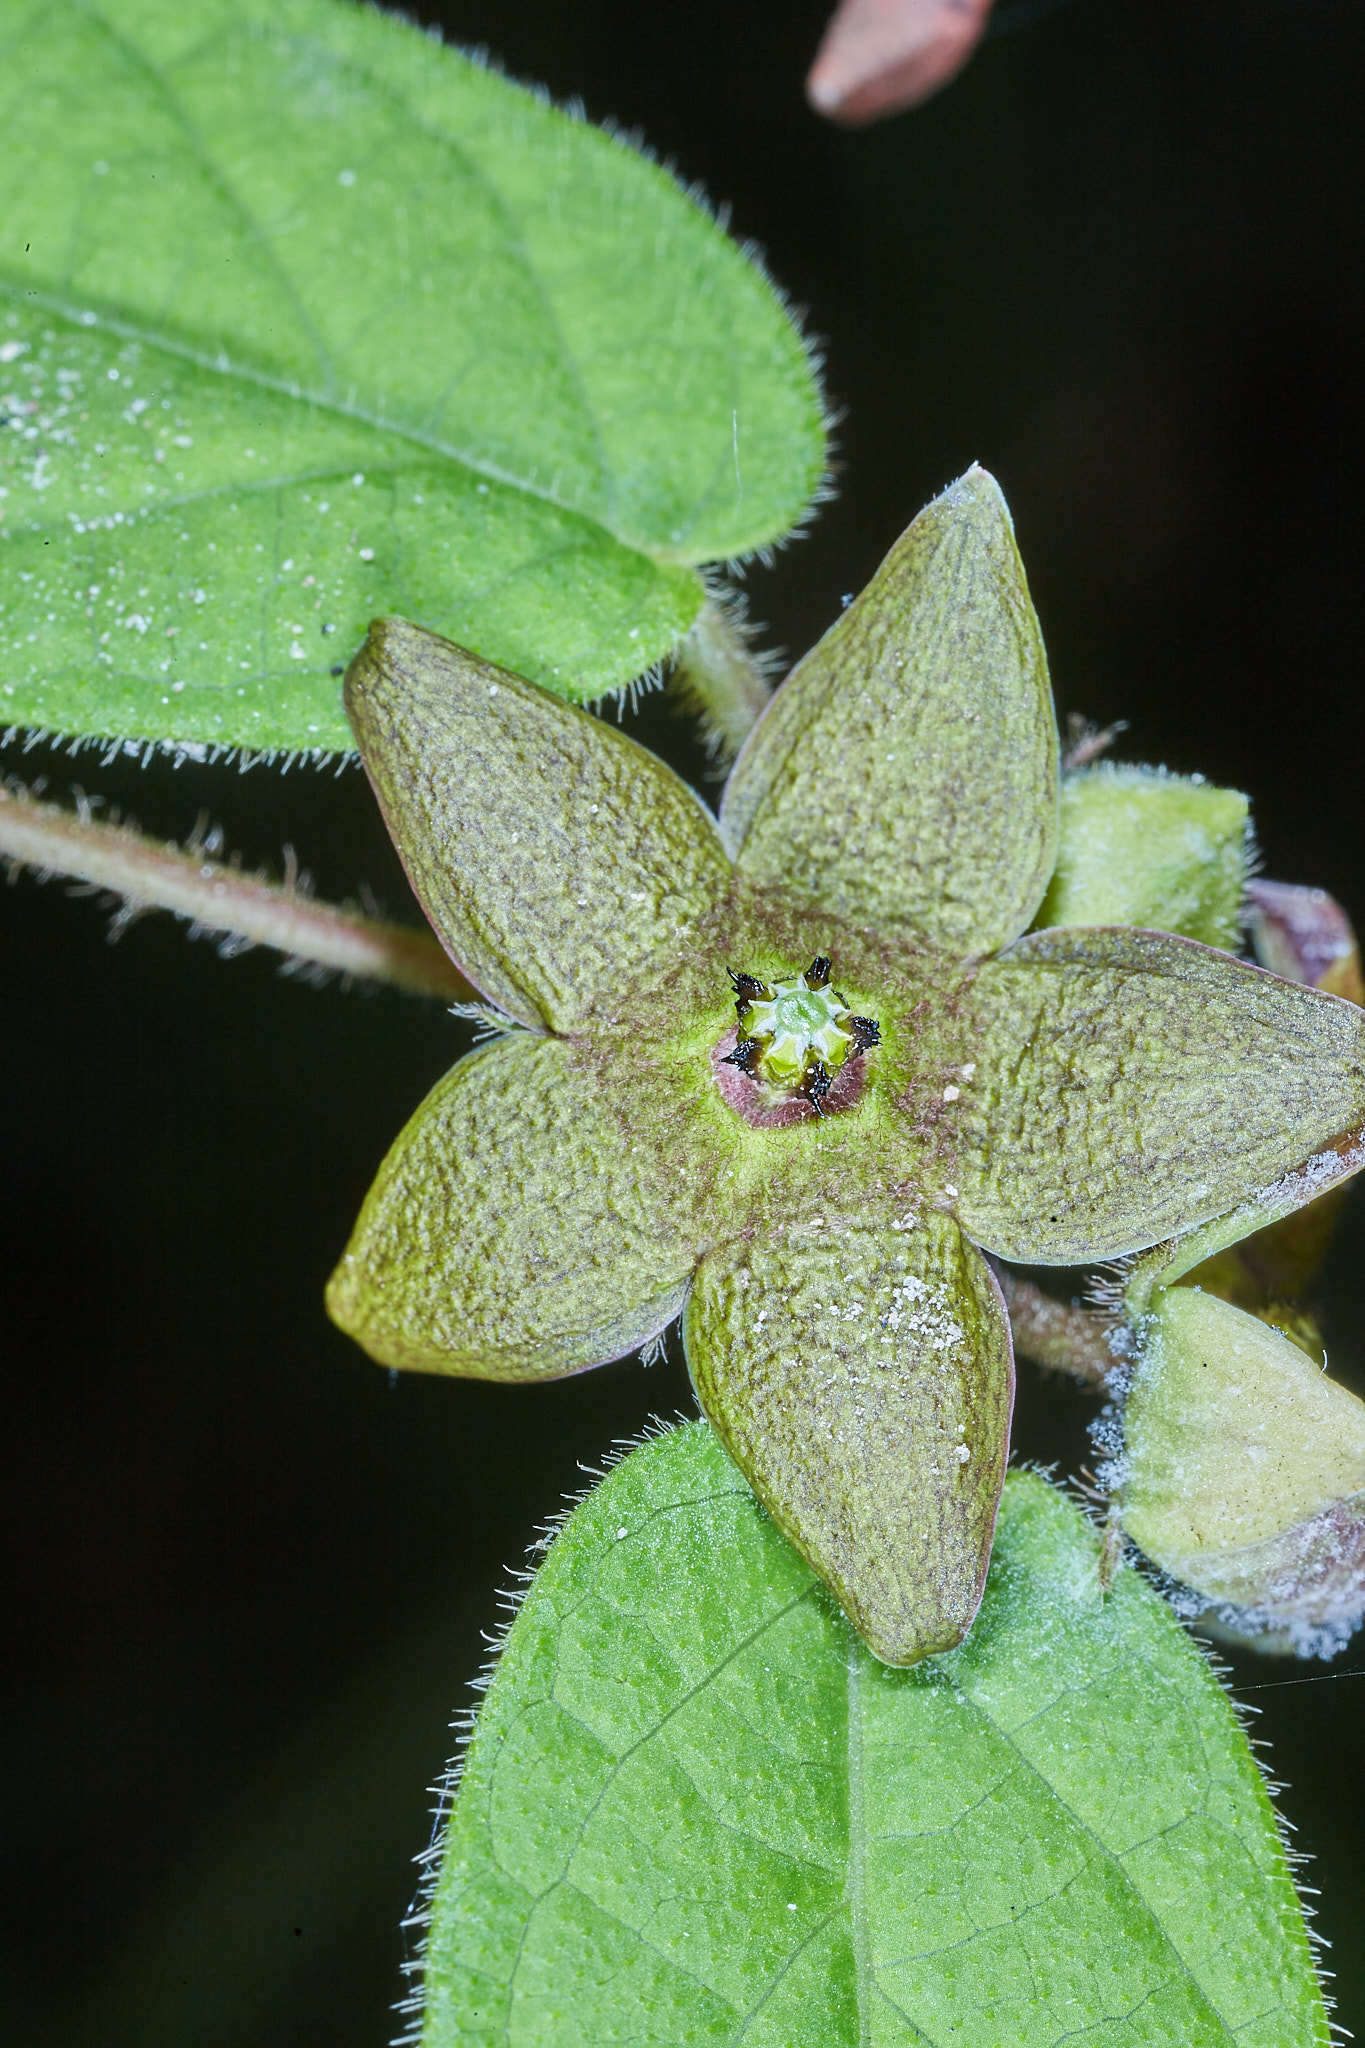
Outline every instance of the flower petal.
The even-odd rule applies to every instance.
[[[1028,925],[1051,877],[1057,834],[1057,736],[1044,650],[1004,499],[992,477],[977,467],[925,509],[896,544],[867,588],[778,691],[736,763],[721,805],[722,828],[743,872],[760,882],[816,901],[887,938],[923,937],[966,958],[1006,944]]]
[[[421,904],[452,957],[496,1004],[522,1020],[572,1030],[661,953],[676,951],[694,920],[726,885],[730,867],[709,812],[671,769],[617,730],[420,627],[391,619],[376,621],[346,677],[347,711],[381,808]]]
[[[685,1314],[684,1331],[692,1378],[705,1413],[776,1522],[833,1592],[874,1654],[889,1664],[907,1665],[961,1642],[975,1616],[984,1583],[1007,1454],[1014,1379],[1008,1321],[990,1269],[948,1218],[933,1216],[908,1229],[797,1230],[722,1247],[702,1260]]]
[[[1195,942],[1141,929],[1070,928],[1032,933],[979,972],[968,1000],[978,1040],[975,1078],[957,1103],[959,1220],[979,1244],[1019,1261],[1078,1263],[1128,1253],[1219,1216],[1365,1123],[1365,1014],[1341,999],[1278,979]]]
[[[630,1352],[666,1325],[679,1310],[695,1257],[668,1227],[666,1206],[649,1182],[648,1154],[596,1099],[587,1063],[571,1043],[514,1034],[468,1054],[430,1093],[398,1138],[375,1178],[348,1248],[328,1287],[328,1311],[381,1365],[507,1381],[561,1376]]]

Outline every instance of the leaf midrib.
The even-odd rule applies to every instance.
[[[847,1868],[844,1892],[853,1955],[859,2048],[870,2048],[873,1998],[878,1996],[891,2005],[918,2037],[927,2040],[918,2024],[881,1986],[870,1950],[866,1885],[866,1854],[869,1841],[863,1744],[864,1652],[850,1632],[846,1687],[845,1774],[847,1805]],[[1109,1847],[995,1717],[956,1679],[945,1673],[954,1700],[982,1722],[999,1738],[1021,1769],[1094,1851],[1095,1864],[1112,1871],[1208,2014],[1235,2048],[1237,2035],[1174,1942],[1117,1852]],[[573,1843],[556,1884],[574,1885],[569,1873],[588,1824],[629,1758],[648,1744],[743,1652],[817,1590],[812,1586],[766,1617],[671,1705],[666,1713],[616,1758],[574,1833]],[[1050,1710],[1057,1702],[1048,1700],[1021,1727]],[[745,2014],[741,2034],[759,2010],[757,2005]],[[759,2004],[766,2002],[778,1980],[775,1975]],[[507,1983],[509,2012],[516,1966]],[[584,1604],[592,1595],[586,1591],[567,1611]],[[547,1695],[567,1712],[551,1684]],[[794,1958],[787,1957],[778,1975],[785,1974]],[[808,1929],[801,1946],[807,1946],[814,1932]],[[665,1512],[684,1504],[674,1502]]]
[[[23,287],[0,273],[0,297],[28,308],[39,307],[81,333],[105,332],[154,350],[214,377],[268,392],[350,424],[358,425],[546,505],[603,533],[609,540],[659,567],[695,567],[702,558],[653,549],[608,527],[598,515],[483,458],[354,404],[323,396],[248,364],[220,359],[112,313],[98,313],[92,322],[87,311],[54,293]]]
[[[869,2048],[871,1994],[877,1987],[869,1950],[866,1903],[866,1857],[867,1825],[863,1760],[861,1681],[863,1664],[858,1646],[850,1641],[847,1662],[846,1705],[847,1872],[844,1897],[848,1913],[853,1959],[859,2048]]]
[[[431,451],[475,474],[584,520],[620,544],[661,565],[695,566],[707,557],[646,544],[621,532],[611,514],[617,480],[606,458],[599,420],[577,357],[568,344],[559,314],[529,253],[520,224],[482,166],[450,135],[416,116],[407,100],[383,77],[349,57],[340,60],[344,70],[356,76],[426,138],[457,161],[507,229],[507,249],[537,297],[560,364],[567,373],[593,444],[600,488],[608,502],[604,511],[589,511],[552,491],[410,426],[399,426],[368,410],[263,371],[220,360],[116,314],[99,316],[98,326],[217,375],[230,377]],[[207,150],[168,79],[135,44],[130,43],[98,8],[76,1],[77,8],[148,83],[175,122],[193,159],[270,269],[317,357],[319,370],[336,376],[331,354],[260,224]],[[0,278],[0,293],[43,305],[75,326],[88,327],[71,305],[55,293],[30,290]],[[286,35],[282,40],[294,47],[312,47]],[[41,14],[26,21],[21,36]]]
[[[317,355],[320,368],[332,370],[330,352],[263,228],[204,145],[201,136],[166,76],[138,44],[131,42],[90,0],[75,0],[75,10],[96,26],[108,42],[153,91],[181,133],[190,156],[244,232],[251,246],[257,249]]]
[[[362,81],[368,91],[385,102],[410,131],[418,133],[458,163],[505,229],[504,253],[512,256],[535,294],[562,364],[567,370],[596,454],[599,487],[606,498],[606,513],[597,523],[614,534],[610,511],[617,485],[603,449],[600,422],[576,355],[569,345],[560,315],[529,252],[522,225],[480,162],[452,135],[416,115],[412,103],[384,77],[352,56],[329,52],[341,72]],[[112,44],[149,81],[181,131],[194,158],[265,259],[317,354],[319,368],[335,381],[335,361],[267,234],[204,143],[171,79],[87,0],[76,0],[81,12],[97,23]],[[273,28],[269,29],[287,49],[307,53],[315,47],[310,41]],[[242,28],[236,23],[221,39],[229,42]]]
[[[369,87],[397,110],[410,127],[457,160],[508,231],[505,253],[513,253],[542,307],[546,323],[556,342],[562,364],[566,367],[595,450],[600,488],[606,497],[605,514],[597,523],[619,540],[611,519],[618,479],[607,459],[598,412],[586,382],[579,357],[569,344],[561,316],[528,247],[522,224],[481,163],[454,136],[436,128],[413,112],[412,106],[387,81],[348,57],[340,61],[342,70],[362,76]],[[286,36],[282,39],[292,47],[301,47],[297,39]],[[458,55],[443,45],[444,55]]]

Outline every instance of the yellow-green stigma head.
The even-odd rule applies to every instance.
[[[763,982],[753,975],[730,970],[738,1019],[738,1042],[725,1061],[768,1087],[775,1097],[802,1098],[820,1113],[835,1076],[850,1058],[880,1042],[880,1029],[872,1019],[850,1012],[845,998],[830,986],[830,959],[819,955],[805,972],[785,981]]]

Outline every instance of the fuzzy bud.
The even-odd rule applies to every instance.
[[[1246,796],[1195,777],[1183,778],[1155,769],[1102,764],[1067,775],[1062,787],[1059,853],[1054,877],[1035,921],[1038,926],[1123,924],[1165,930],[1226,949],[1237,947],[1247,864],[1249,806]]]
[[[1365,1404],[1337,1383],[1285,1332],[1195,1287],[1179,1286],[1156,1293],[1125,1411],[1122,1510],[1126,1530],[1149,1558],[1211,1605],[1238,1608],[1244,1628],[1274,1631],[1305,1651],[1338,1645],[1365,1613]]]

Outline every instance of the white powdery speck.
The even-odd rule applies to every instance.
[[[881,1319],[882,1327],[904,1333],[929,1351],[947,1352],[962,1342],[964,1333],[951,1310],[951,1294],[946,1286],[932,1286],[913,1275],[909,1275],[891,1290],[891,1304]]]

